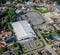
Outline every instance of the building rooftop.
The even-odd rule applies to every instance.
[[[15,33],[17,37],[17,40],[28,39],[30,37],[36,37],[36,36],[33,30],[30,25],[27,21],[20,21],[12,23],[12,26]]]
[[[11,55],[9,51],[6,52],[1,55]]]
[[[12,33],[12,32],[4,30],[1,31],[2,35],[11,35]]]
[[[44,54],[45,55],[52,55],[49,51],[45,51]]]
[[[14,38],[12,38],[5,40],[6,44],[9,44],[14,42],[15,40],[16,42],[16,38],[12,37]]]
[[[54,8],[54,11],[60,11],[60,6],[58,6]]]
[[[4,45],[1,41],[0,44],[0,46],[3,46]]]
[[[54,39],[59,40],[60,40],[60,36],[55,36]]]
[[[60,6],[56,6],[58,7],[56,8],[60,10]]]

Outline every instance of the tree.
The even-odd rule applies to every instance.
[[[18,45],[17,45],[19,49],[20,51],[21,49],[21,53],[23,53],[23,49],[21,44],[19,42]]]
[[[19,1],[20,0],[16,0],[14,1],[18,3]]]
[[[15,41],[12,46],[15,47],[17,47],[17,43]]]
[[[59,35],[60,37],[60,30],[57,30],[57,35]]]
[[[20,55],[19,51],[18,53],[17,51],[16,55]]]
[[[2,26],[2,22],[0,22],[0,29]]]
[[[14,0],[10,0],[10,2],[16,1]]]
[[[9,8],[8,15],[10,19],[10,21],[15,21],[16,16],[15,9],[11,8]]]
[[[0,3],[5,3],[6,1],[7,0],[2,1],[4,0],[0,0]]]
[[[2,0],[0,0],[0,3],[2,3]]]
[[[57,0],[57,2],[60,6],[60,0]]]
[[[36,9],[36,5],[34,5],[33,8]]]
[[[23,15],[25,13],[22,11],[18,14]]]
[[[11,25],[8,23],[6,23],[3,29],[9,31],[13,31],[11,29]]]
[[[21,0],[22,3],[24,3],[28,0]]]
[[[9,22],[9,18],[10,17],[6,16],[5,17],[6,22]]]
[[[56,2],[58,2],[56,3],[60,5],[60,0],[51,0],[49,1]]]
[[[5,48],[4,47],[0,47],[0,51],[1,53],[5,51]]]

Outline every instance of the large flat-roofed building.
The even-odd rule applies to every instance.
[[[36,37],[36,35],[30,25],[27,21],[19,21],[17,22],[13,22],[12,24],[13,30],[15,33],[17,37],[17,39],[18,41],[28,39],[32,37]]]

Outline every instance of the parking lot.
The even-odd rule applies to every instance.
[[[32,40],[29,42],[30,41],[25,42],[21,45],[23,45],[24,52],[26,52],[39,48],[43,46],[43,45],[42,41],[38,40]]]
[[[29,21],[31,21],[31,24],[36,25],[37,25],[41,24],[45,21],[39,13],[35,12],[29,12],[24,15],[27,15]]]

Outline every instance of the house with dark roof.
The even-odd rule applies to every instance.
[[[58,6],[54,8],[54,11],[60,11],[60,6]]]
[[[49,51],[45,51],[44,54],[45,55],[52,55]]]

